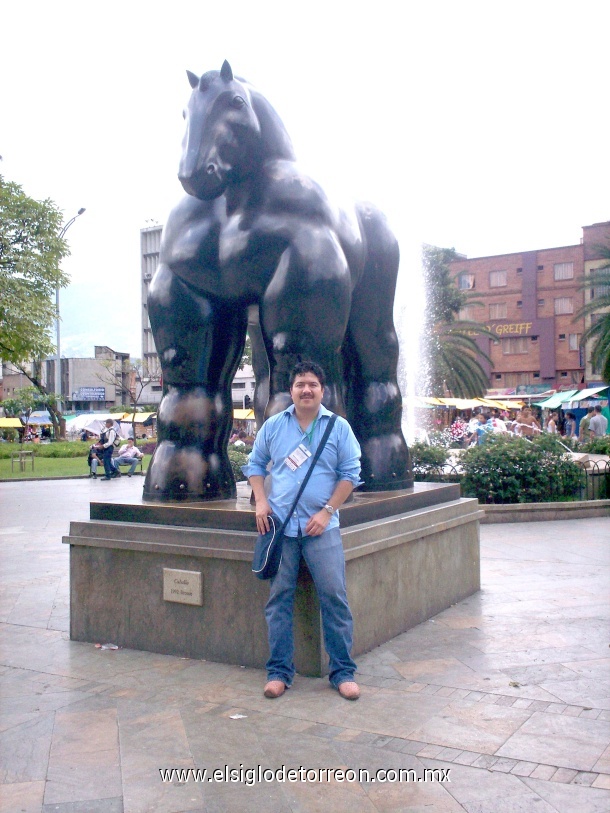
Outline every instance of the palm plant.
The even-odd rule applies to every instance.
[[[442,384],[456,398],[472,398],[484,396],[489,385],[488,377],[479,360],[483,358],[491,364],[491,359],[477,344],[472,335],[476,334],[493,335],[479,323],[461,320],[455,320],[451,322],[439,322],[434,326],[429,344],[434,356],[433,374],[437,385]]]
[[[428,362],[428,376],[427,387],[429,395],[442,395],[446,389],[456,398],[471,398],[483,396],[489,385],[487,374],[480,363],[483,359],[491,365],[491,358],[476,344],[476,335],[484,335],[493,338],[493,334],[484,326],[478,322],[458,318],[459,311],[467,305],[474,306],[481,304],[475,301],[465,292],[458,289],[451,277],[449,263],[458,256],[455,250],[426,245],[423,249],[424,275],[427,293],[424,347]]]
[[[581,288],[591,292],[591,297],[575,316],[575,320],[589,316],[592,322],[582,335],[581,341],[584,346],[589,340],[593,342],[591,354],[591,363],[594,369],[599,370],[604,383],[610,383],[610,263],[593,270],[589,276],[583,281]],[[610,247],[599,247],[601,258],[610,260]]]

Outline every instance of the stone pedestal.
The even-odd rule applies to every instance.
[[[264,611],[269,585],[256,579],[250,570],[255,534],[254,514],[246,498],[233,502],[180,505],[109,503],[92,503],[90,522],[73,522],[64,543],[70,544],[71,614],[70,632],[72,640],[118,644],[123,647],[262,668],[268,656]],[[342,535],[346,554],[348,595],[355,622],[354,656],[369,650],[472,594],[480,588],[479,520],[483,514],[476,500],[459,498],[459,485],[418,484],[404,492],[358,495],[341,512]],[[295,661],[298,673],[316,677],[328,668],[323,645],[318,601],[306,566],[302,564],[295,604]],[[186,603],[164,599],[164,573],[168,569],[201,573],[202,591],[201,605]],[[167,597],[168,580],[177,576],[165,573]]]

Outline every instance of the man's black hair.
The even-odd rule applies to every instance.
[[[301,361],[294,366],[291,372],[289,386],[292,387],[297,376],[303,375],[307,373],[311,373],[317,377],[323,389],[325,385],[325,375],[321,366],[311,361]]]

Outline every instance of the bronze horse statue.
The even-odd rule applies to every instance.
[[[349,419],[362,448],[362,490],[371,491],[395,490],[413,486],[409,454],[401,429],[402,401],[396,378],[398,344],[393,322],[393,303],[399,259],[398,244],[383,215],[370,204],[358,204],[352,212],[334,208],[318,184],[298,169],[289,136],[277,114],[262,94],[234,74],[225,60],[220,71],[210,71],[199,77],[187,71],[192,93],[185,113],[186,127],[178,178],[187,194],[171,212],[163,233],[159,265],[151,284],[148,303],[152,331],[162,367],[164,395],[158,411],[158,444],[145,478],[144,498],[155,500],[215,500],[235,497],[235,484],[226,448],[233,421],[231,384],[242,357],[247,328],[251,335],[256,385],[254,402],[259,420],[290,405],[289,374],[296,361],[311,360],[321,365],[327,376],[324,405]]]

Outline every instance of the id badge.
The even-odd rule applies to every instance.
[[[301,443],[285,460],[288,467],[293,471],[300,467],[307,459],[311,457],[311,452],[302,444]]]

